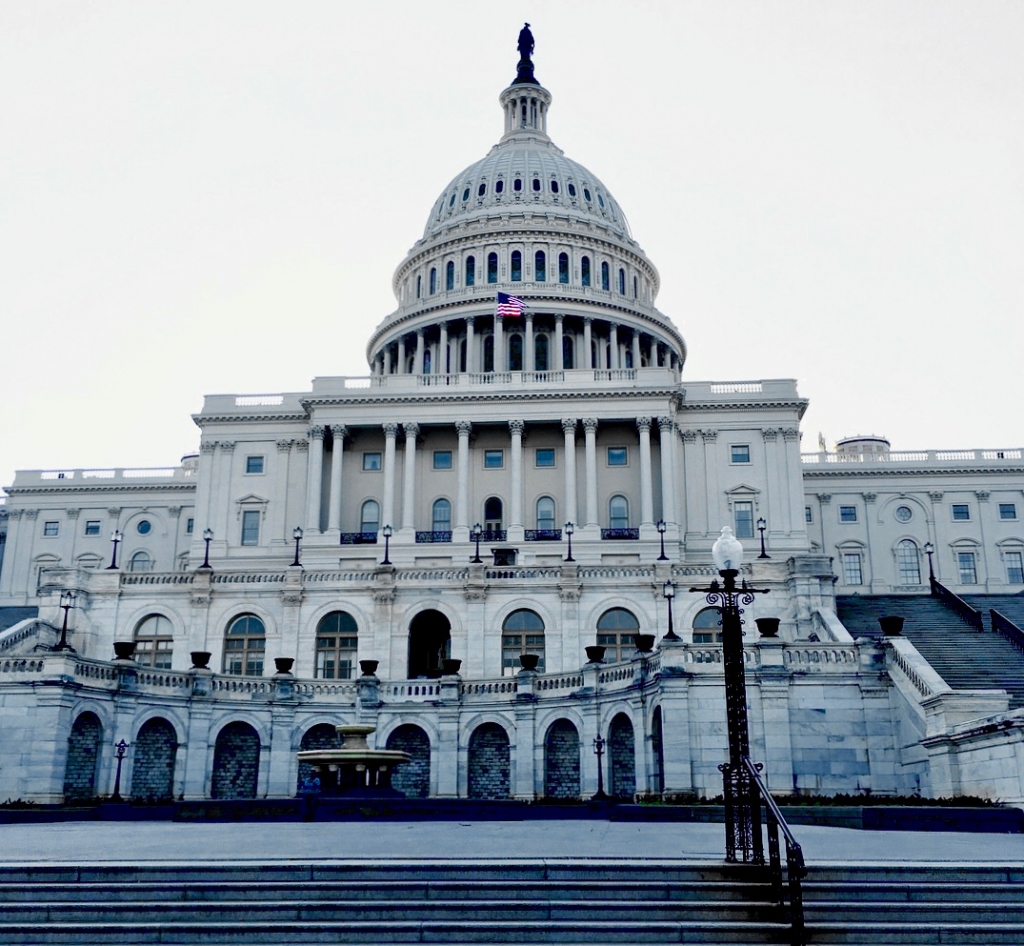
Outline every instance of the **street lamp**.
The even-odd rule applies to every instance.
[[[382,527],[381,531],[385,539],[385,548],[384,557],[381,563],[383,565],[390,565],[392,564],[389,557],[389,541],[393,533],[393,528],[389,524]]]
[[[665,539],[666,525],[664,520],[659,520],[656,527],[659,534],[660,542],[660,553],[657,561],[667,561],[668,558],[665,552]]]
[[[205,544],[204,561],[201,568],[207,569],[211,568],[209,561],[210,544],[214,536],[214,531],[210,528],[205,528],[202,535]]]
[[[755,854],[753,805],[760,805],[752,779],[743,762],[749,755],[749,743],[742,638],[741,604],[750,605],[756,593],[767,593],[768,589],[751,589],[744,579],[737,588],[736,581],[742,560],[743,548],[727,526],[712,547],[712,556],[724,583],[720,586],[716,579],[706,588],[690,588],[691,592],[705,593],[708,605],[720,605],[722,620],[723,664],[725,679],[729,761],[718,767],[723,774],[726,826],[726,860],[737,861],[737,848],[742,861],[751,862],[759,855]]]
[[[472,536],[475,542],[475,554],[471,562],[475,564],[478,564],[482,562],[480,555],[480,543],[483,531],[482,525],[478,522],[473,527],[472,532]]]
[[[606,742],[599,733],[593,742],[594,751],[597,756],[598,790],[591,800],[604,800],[608,798],[604,791],[603,778],[603,765],[602,758]]]
[[[574,532],[574,525],[570,520],[564,524],[564,531],[568,542],[566,559],[565,557],[564,562],[576,562],[572,555],[572,536]]]
[[[662,640],[678,641],[682,639],[674,632],[673,621],[673,600],[675,593],[675,588],[674,584],[671,580],[667,580],[664,584],[663,589],[663,595],[667,601],[668,613],[668,631]]]
[[[923,548],[928,558],[928,562],[930,583],[934,583],[935,577],[933,566],[933,556],[935,549],[934,545],[929,541],[925,543]]]
[[[303,534],[302,527],[296,526],[293,531],[293,537],[295,541],[295,554],[292,566],[301,566],[300,559],[300,544]]]
[[[107,570],[113,570],[117,569],[117,554],[118,546],[123,539],[123,535],[116,527],[111,536],[111,540],[113,544],[113,549],[111,563],[107,568]]]
[[[129,744],[123,738],[115,745],[117,764],[114,789],[111,797],[111,801],[119,802],[123,800],[120,794],[120,787],[122,764]]]
[[[767,559],[771,557],[766,552],[764,535],[766,527],[766,521],[763,517],[759,517],[757,521],[757,528],[760,534],[760,538],[761,550],[758,559]]]
[[[60,640],[50,648],[54,652],[64,651],[75,652],[75,650],[67,641],[67,636],[68,614],[70,609],[75,607],[76,594],[72,589],[61,593],[59,606],[64,612]]]

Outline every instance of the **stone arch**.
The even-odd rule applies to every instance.
[[[246,722],[234,721],[224,726],[218,734],[215,745],[210,794],[212,798],[233,799],[256,798],[257,791],[261,745],[257,731]]]
[[[636,791],[635,741],[633,723],[627,714],[619,712],[611,721],[608,738],[609,787],[612,797],[622,799],[631,799]]]
[[[401,724],[388,735],[385,749],[408,752],[411,758],[409,762],[394,769],[391,780],[391,787],[410,798],[424,798],[430,795],[430,742],[427,734],[421,727],[411,724]]]
[[[507,731],[497,723],[489,722],[478,726],[471,735],[468,746],[468,777],[467,794],[469,798],[490,799],[508,798],[511,793],[510,768],[510,741]]]
[[[579,733],[575,725],[569,719],[561,718],[554,721],[548,729],[545,738],[544,795],[550,798],[579,798],[581,794],[580,761],[580,744]]]
[[[172,799],[175,764],[178,744],[176,731],[170,721],[156,715],[143,723],[135,737],[130,795],[135,799],[163,801]]]
[[[663,723],[661,706],[654,708],[651,726],[652,756],[653,770],[652,774],[653,790],[660,794],[664,792],[665,783],[664,774],[664,760]]]
[[[413,617],[409,627],[408,666],[408,678],[413,679],[420,677],[440,677],[442,670],[442,661],[450,655],[451,633],[451,622],[446,615],[436,609],[427,609],[420,612]]]
[[[69,732],[63,791],[65,801],[91,799],[97,796],[97,777],[103,726],[98,716],[90,711],[84,711],[76,718]]]

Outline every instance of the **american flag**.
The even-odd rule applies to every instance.
[[[522,300],[515,296],[499,292],[497,294],[497,315],[503,317],[517,317],[521,316],[526,305]]]

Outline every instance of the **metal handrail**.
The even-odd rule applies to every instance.
[[[962,598],[943,585],[932,576],[930,582],[931,593],[943,603],[956,612],[960,618],[977,630],[983,630],[983,621],[981,613]]]
[[[770,875],[774,899],[781,910],[786,910],[779,838],[779,828],[783,833],[786,844],[786,873],[788,878],[789,896],[788,918],[791,926],[791,946],[803,946],[805,941],[802,882],[807,873],[801,846],[797,841],[777,804],[760,777],[761,764],[754,764],[748,756],[743,756],[743,763],[765,806],[767,818]],[[754,819],[753,832],[755,859],[763,863],[763,845],[760,820],[761,808],[759,804],[752,806]]]
[[[990,613],[991,623],[993,631],[1002,635],[1005,637],[1020,650],[1024,652],[1024,631],[1018,625],[995,609],[990,609]]]

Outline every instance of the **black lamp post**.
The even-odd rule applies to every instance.
[[[107,570],[117,570],[117,554],[118,546],[123,539],[123,535],[116,527],[111,536],[113,547],[111,563],[107,568]]]
[[[294,559],[292,563],[292,567],[301,566],[300,559],[300,544],[303,534],[302,528],[297,526],[293,531],[293,537],[295,541],[295,552]]]
[[[703,592],[709,605],[719,605],[722,617],[723,659],[725,679],[729,761],[719,766],[723,776],[726,817],[726,861],[763,862],[761,844],[754,841],[754,805],[760,805],[752,779],[743,762],[749,755],[749,743],[742,638],[741,604],[750,605],[756,593],[767,593],[768,589],[751,589],[744,579],[737,588],[736,581],[742,559],[743,548],[726,526],[712,548],[712,555],[723,581],[722,585],[713,580],[708,588],[690,588],[691,592]]]
[[[382,527],[381,531],[385,539],[385,548],[384,557],[381,563],[383,565],[390,565],[392,564],[389,557],[389,540],[393,533],[393,528],[389,524]]]
[[[75,607],[76,592],[69,590],[61,593],[59,606],[64,612],[60,640],[50,648],[54,652],[64,651],[75,652],[74,648],[67,642],[67,636],[68,614],[70,609]]]
[[[659,520],[657,524],[657,530],[659,534],[660,542],[660,552],[657,561],[667,561],[668,558],[665,552],[665,539],[666,525],[664,520]]]
[[[568,544],[566,557],[563,561],[570,563],[575,561],[572,554],[572,536],[574,532],[574,525],[571,521],[565,522],[564,530]]]
[[[201,568],[207,569],[211,568],[209,561],[210,544],[214,536],[214,532],[210,527],[203,530],[203,539],[205,544],[204,557],[204,561]]]
[[[757,521],[757,528],[760,534],[760,543],[761,547],[759,559],[767,559],[771,557],[766,553],[764,536],[766,528],[766,521],[763,517],[759,517]]]
[[[120,794],[120,787],[122,764],[129,744],[123,739],[115,745],[117,764],[114,789],[110,800],[119,802],[123,800]]]
[[[480,543],[483,531],[482,525],[478,522],[473,527],[472,532],[472,536],[475,542],[475,554],[472,563],[477,564],[482,562],[480,555]]]
[[[935,549],[934,545],[930,541],[925,543],[923,548],[928,558],[929,575],[930,583],[934,583],[935,577],[933,566],[933,556]]]
[[[675,592],[675,588],[674,584],[671,580],[667,580],[664,584],[663,589],[663,595],[667,601],[668,613],[668,630],[663,640],[677,641],[681,639],[674,631],[673,620],[673,600]]]
[[[597,756],[598,790],[591,800],[606,800],[607,796],[604,790],[603,777],[603,754],[606,742],[600,734],[593,740],[594,751]]]

